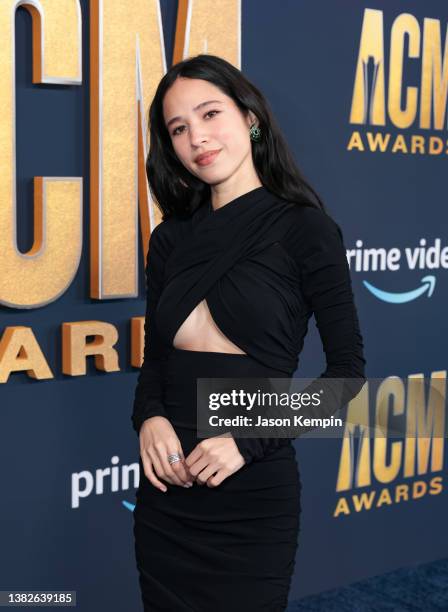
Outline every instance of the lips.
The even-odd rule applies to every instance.
[[[195,159],[195,161],[198,165],[203,166],[210,165],[208,164],[212,163],[220,152],[220,150],[215,150],[202,154]]]

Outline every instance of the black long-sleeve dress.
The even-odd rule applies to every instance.
[[[288,203],[261,186],[235,199],[215,211],[206,203],[187,218],[172,217],[156,226],[151,235],[146,269],[147,291],[144,358],[136,387],[132,422],[137,434],[145,419],[158,415],[175,422],[180,410],[193,409],[194,397],[183,401],[167,388],[167,371],[181,378],[180,361],[189,358],[191,376],[203,376],[205,367],[209,376],[236,375],[231,369],[240,365],[247,375],[249,359],[253,374],[277,376],[292,376],[297,368],[310,317],[314,314],[328,364],[316,382],[328,378],[348,379],[343,395],[344,404],[358,393],[365,381],[363,346],[341,229],[331,217],[317,208]],[[160,555],[156,558],[145,557],[146,547],[156,546],[150,535],[165,533],[157,520],[175,504],[192,503],[194,488],[169,487],[175,500],[154,488],[142,473],[135,515],[140,517],[140,528],[136,529],[136,545],[142,589],[151,609],[169,609],[169,605],[186,610],[205,610],[207,605],[220,601],[223,610],[235,603],[229,591],[216,577],[217,593],[207,599],[196,599],[180,579],[175,565],[181,551],[198,537],[198,524],[204,529],[204,513],[195,525],[185,523],[185,537],[160,539],[159,545],[173,556],[171,570],[168,559]],[[265,487],[272,485],[272,494],[279,479],[267,466],[275,464],[275,459],[288,458],[288,469],[279,459],[277,468],[284,474],[291,468],[291,440],[283,438],[234,438],[246,464],[215,489],[200,492],[201,513],[216,510],[206,504],[220,488],[228,495],[232,495],[232,484],[251,483],[269,473]],[[215,354],[215,371],[200,363],[202,353],[175,350],[172,343],[178,329],[201,299],[206,299],[213,320],[226,337],[243,350],[245,354]],[[245,610],[281,610],[287,581],[279,582],[271,599],[259,586],[258,579],[263,575],[259,548],[249,546],[248,542],[241,550],[250,565],[261,568],[253,580],[245,574],[243,590],[252,593]],[[248,484],[244,507],[255,515],[259,509],[258,489]],[[203,581],[203,571],[213,560],[204,555],[189,580]],[[279,530],[278,541],[270,539],[264,552],[269,556],[285,547]],[[178,435],[190,451],[196,440],[187,436],[179,423]],[[270,520],[274,531],[278,514],[273,510]],[[158,510],[145,522],[144,511],[151,513],[151,508]],[[291,576],[291,557],[283,576]],[[222,531],[229,527],[224,513]],[[262,592],[258,601],[253,589]],[[291,513],[299,506],[288,506]],[[290,557],[296,549],[288,547]],[[283,503],[280,494],[278,511]],[[239,603],[244,595],[237,593]],[[270,582],[265,575],[263,585]],[[230,358],[232,367],[226,368]]]

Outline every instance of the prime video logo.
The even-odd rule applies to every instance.
[[[402,248],[394,247],[388,249],[382,248],[368,248],[364,247],[362,240],[357,240],[355,249],[347,250],[347,259],[350,269],[359,272],[382,271],[401,271],[403,267],[409,270],[421,270],[448,269],[448,246],[442,247],[440,238],[436,238],[433,245],[428,246],[425,238],[419,240],[419,246]],[[364,285],[370,293],[380,300],[392,304],[403,304],[417,299],[425,295],[429,298],[433,295],[436,283],[436,276],[431,274],[421,277],[418,285],[401,292],[387,291],[378,287],[363,279]]]
[[[80,507],[80,501],[85,500],[93,495],[101,495],[105,493],[112,493],[120,491],[129,491],[131,485],[137,489],[139,482],[139,477],[140,467],[138,462],[127,465],[123,464],[119,466],[119,457],[115,455],[111,457],[111,466],[103,468],[98,468],[93,471],[85,470],[71,474],[71,508],[75,509]],[[135,504],[126,501],[122,501],[123,505],[128,509],[133,511]]]

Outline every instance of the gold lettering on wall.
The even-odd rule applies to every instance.
[[[140,221],[143,252],[146,261],[150,232],[161,220],[160,212],[151,198],[146,177],[145,163],[149,147],[147,125],[149,107],[158,84],[167,69],[160,6],[157,0],[135,0],[131,9],[122,0],[92,0],[88,6],[90,13],[90,139],[91,156],[90,197],[90,297],[98,299],[136,297],[138,293],[138,226]],[[0,3],[0,36],[2,40],[0,62],[0,144],[0,226],[0,268],[7,272],[0,277],[0,304],[23,309],[42,306],[55,300],[67,290],[77,271],[83,246],[82,233],[82,177],[34,177],[34,243],[28,253],[19,252],[16,239],[16,184],[15,135],[14,24],[15,0],[5,0]],[[82,85],[82,16],[79,0],[42,0],[38,3],[21,4],[31,14],[33,31],[33,83]],[[241,46],[241,2],[220,0],[213,4],[228,27],[220,29],[207,1],[185,2],[179,2],[175,41],[174,62],[201,52],[215,53],[240,66]]]
[[[371,450],[369,432],[369,381],[366,381],[358,395],[348,404],[346,418],[346,425],[342,444],[337,482],[336,491],[343,491],[352,488],[356,482],[358,486],[366,486],[371,484],[370,454]],[[360,441],[360,449],[355,465],[355,456],[353,444],[355,428],[358,428]]]
[[[95,367],[99,370],[106,372],[114,372],[120,370],[117,350],[113,347],[118,342],[118,332],[115,326],[109,323],[100,321],[82,321],[80,322],[66,322],[62,324],[62,370],[64,374],[75,376],[85,375],[87,371],[86,361],[88,356],[94,356]],[[93,340],[88,340],[87,336],[93,336]]]
[[[390,119],[395,126],[399,128],[406,128],[410,126],[414,123],[417,114],[418,94],[418,88],[414,86],[406,86],[405,91],[403,104],[404,108],[401,108],[401,98],[404,87],[403,70],[405,42],[405,37],[409,41],[407,48],[409,58],[418,58],[420,54],[420,29],[417,19],[413,16],[409,14],[401,14],[394,21],[391,32],[390,60],[388,86],[389,90],[388,101],[388,111]]]
[[[388,435],[388,425],[390,421],[390,414],[395,415],[402,415],[404,412],[404,398],[405,392],[402,380],[398,377],[394,376],[389,376],[379,386],[377,393],[375,417],[375,432],[381,431],[383,435],[375,435],[374,444],[373,473],[377,481],[383,483],[388,483],[397,478],[402,462],[402,449],[403,443],[400,441],[390,441]],[[390,455],[389,462],[385,459]]]
[[[407,386],[401,378],[394,376],[385,378],[378,387],[375,402],[375,423],[372,444],[368,433],[369,427],[369,406],[368,385],[366,384],[356,398],[349,403],[347,411],[346,426],[342,443],[336,488],[337,492],[369,486],[375,483],[390,483],[400,476],[406,478],[425,475],[443,470],[446,391],[446,371],[437,371],[432,373],[425,391],[425,379],[422,373],[407,376]],[[393,420],[402,414],[405,425],[402,429],[394,429]],[[354,438],[355,428],[359,430],[359,442],[357,455],[355,451]],[[392,437],[395,432],[404,433],[396,440],[392,441]]]
[[[120,0],[91,0],[90,5],[90,71],[91,77],[90,100],[90,142],[91,162],[90,183],[91,297],[98,299],[132,297],[138,296],[137,262],[138,206],[140,210],[143,249],[146,256],[150,231],[160,220],[159,214],[153,215],[148,186],[144,174],[144,162],[147,150],[146,141],[147,111],[158,83],[166,71],[165,51],[159,1],[135,0],[130,11],[129,4]]]
[[[442,57],[441,24],[439,19],[425,18],[424,23],[422,70],[421,101],[421,114],[420,127],[426,129],[432,128],[439,130],[446,129],[446,118],[448,83],[448,30],[445,28],[445,40],[443,58]],[[432,127],[433,116],[435,121]]]
[[[133,367],[140,368],[143,362],[144,344],[144,331],[145,317],[131,317],[131,364]]]
[[[377,126],[386,126],[386,107],[387,118],[394,127],[401,129],[406,129],[415,124],[418,116],[418,127],[422,129],[445,130],[448,93],[448,30],[445,29],[445,38],[442,42],[441,21],[433,18],[424,18],[422,25],[413,14],[405,13],[398,15],[393,22],[391,28],[390,41],[384,38],[384,11],[366,8],[364,12],[354,81],[350,114],[350,123]],[[405,65],[407,60],[421,59],[420,81],[419,85],[407,85]],[[443,151],[443,143],[433,139],[429,143],[432,149],[431,154],[438,154]],[[402,152],[416,152],[418,149],[405,143],[403,135]],[[385,44],[390,46],[389,65],[385,66]],[[361,148],[357,145],[356,140],[351,140],[348,149]],[[385,84],[387,78],[387,94]]]
[[[161,221],[161,215],[150,195],[145,169],[145,163],[149,147],[147,127],[148,110],[158,84],[167,69],[159,1],[137,0],[132,3],[132,11],[123,0],[91,1],[90,56],[91,84],[90,112],[91,120],[91,187],[90,196],[91,256],[91,297],[98,299],[132,297],[138,296],[137,260],[138,246],[138,217],[140,217],[142,246],[145,262],[151,230]],[[201,52],[215,53],[240,66],[240,2],[214,1],[212,12],[208,1],[187,2],[180,0],[178,8],[173,63]],[[215,12],[219,12],[220,20],[214,19]],[[228,25],[225,29],[220,26],[224,22]]]
[[[384,68],[383,15],[381,10],[365,9],[355,75],[350,116],[350,123],[368,123],[379,125],[385,125],[385,75]],[[372,66],[370,73],[372,74],[371,89],[370,92],[367,85],[367,79],[369,59]]]
[[[176,34],[173,58],[173,64],[185,58],[203,53],[219,55],[240,69],[241,65],[241,2],[237,0],[219,0],[214,3],[211,11],[210,0],[179,0],[176,28]],[[224,22],[225,28],[221,27]],[[219,19],[215,18],[219,14]]]
[[[444,435],[445,427],[446,371],[439,371],[432,374],[428,398],[426,403],[425,396],[424,380],[422,374],[409,376],[407,411],[407,441],[404,460],[404,477],[425,474],[429,471],[438,471],[443,469]],[[428,464],[431,455],[431,465]]]
[[[32,378],[40,380],[54,378],[53,374],[50,368],[31,328],[22,326],[6,327],[0,340],[0,383],[6,383],[9,377],[12,372],[25,372]]]
[[[16,147],[15,76],[14,72],[15,56],[14,16],[17,5],[16,0],[1,0],[0,7],[0,118],[0,232],[0,304],[16,308],[26,308],[42,306],[55,300],[66,291],[75,276],[79,263],[82,245],[82,177],[34,177],[34,240],[32,248],[26,253],[22,253],[17,249],[16,204]],[[21,4],[30,12],[33,28],[33,83],[43,83],[80,85],[82,81],[81,11],[78,0],[41,0],[38,7],[33,4]],[[37,148],[45,143],[31,143]]]

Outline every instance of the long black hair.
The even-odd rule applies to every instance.
[[[163,100],[167,91],[178,77],[206,80],[216,86],[233,101],[246,116],[250,109],[258,119],[261,130],[261,141],[251,141],[254,166],[261,182],[268,191],[288,201],[301,205],[317,207],[327,212],[324,203],[304,177],[295,162],[285,139],[264,96],[235,66],[222,58],[209,54],[200,54],[183,60],[171,67],[161,80],[149,109],[148,123],[150,143],[149,151],[146,161],[146,171],[152,196],[161,212],[163,221],[173,215],[181,217],[189,216],[210,197],[210,186],[189,172],[177,158],[163,116]]]

